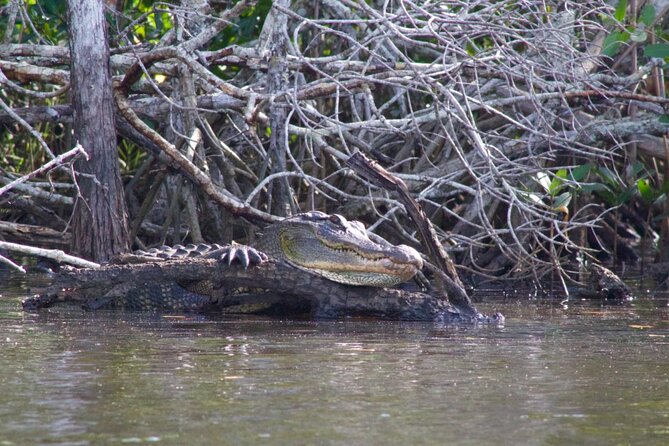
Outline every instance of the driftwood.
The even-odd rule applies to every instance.
[[[270,261],[244,269],[239,265],[230,265],[210,259],[185,259],[176,261],[161,261],[137,264],[109,265],[93,269],[64,268],[52,285],[41,294],[24,301],[24,309],[29,310],[40,308],[63,302],[81,303],[84,307],[94,307],[122,302],[129,293],[140,293],[149,288],[169,284],[209,280],[213,282],[212,298],[210,302],[195,309],[240,314],[266,313],[295,314],[297,309],[317,318],[336,318],[350,316],[377,317],[395,320],[410,320],[433,321],[446,323],[497,322],[504,320],[500,315],[486,317],[480,314],[472,315],[463,314],[443,299],[423,293],[392,289],[345,286],[303,271],[281,262]]]
[[[94,262],[89,261],[75,256],[69,255],[60,250],[52,249],[46,249],[0,241],[0,249],[17,252],[29,255],[42,257],[50,259],[60,263],[67,263],[72,265],[76,265],[80,267],[93,268],[98,268],[100,265]]]

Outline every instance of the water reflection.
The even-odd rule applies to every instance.
[[[284,321],[259,318],[233,319],[200,316],[166,317],[156,314],[84,311],[63,307],[30,315],[18,310],[18,295],[3,290],[0,300],[0,444],[86,445],[135,443],[184,444],[472,444],[669,444],[669,319],[666,304],[649,298],[629,305],[605,307],[577,302],[565,309],[553,302],[496,302],[483,310],[500,310],[508,317],[504,327],[452,327],[421,323],[388,323],[373,321]]]

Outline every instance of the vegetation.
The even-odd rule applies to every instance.
[[[137,247],[167,243],[240,240],[250,225],[313,208],[358,219],[392,241],[418,246],[402,205],[391,195],[354,176],[344,161],[359,149],[402,178],[437,227],[460,268],[479,277],[540,279],[559,270],[567,278],[573,259],[636,261],[641,254],[663,261],[669,247],[669,152],[664,67],[669,51],[664,24],[669,8],[623,0],[612,5],[605,1],[362,1],[183,1],[178,4],[140,0],[126,0],[107,7],[119,157],[130,223],[130,241]],[[6,185],[74,147],[69,86],[70,63],[65,2],[41,0],[12,0],[0,9],[0,84],[0,182]],[[72,203],[78,192],[67,159],[61,168],[0,193],[0,236],[20,242],[54,247],[69,243]],[[25,223],[53,230],[53,236],[39,239],[18,230]]]

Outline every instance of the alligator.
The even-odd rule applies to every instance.
[[[349,221],[341,215],[312,211],[287,218],[266,228],[253,246],[234,244],[225,246],[206,244],[156,248],[144,251],[137,251],[130,256],[125,256],[120,263],[132,263],[180,259],[194,257],[212,258],[230,263],[239,262],[246,268],[250,265],[272,260],[286,263],[306,272],[346,285],[378,287],[391,287],[411,279],[423,266],[423,260],[418,251],[406,245],[393,245],[381,238],[378,243],[371,240],[367,234],[364,225],[358,221]],[[205,306],[212,294],[210,281],[198,281],[185,284],[170,283],[146,288],[136,287],[128,292],[123,298],[121,304],[127,308],[193,309]],[[111,302],[103,301],[89,305],[93,307],[105,306]]]

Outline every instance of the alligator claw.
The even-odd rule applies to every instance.
[[[263,252],[255,249],[254,248],[250,248],[247,252],[249,258],[253,264],[259,264],[265,262],[269,259],[267,255]]]
[[[241,249],[234,245],[230,245],[227,255],[224,254],[223,258],[227,257],[227,261],[228,265],[231,265],[233,261],[236,257],[245,268],[249,267],[248,266],[248,261],[249,263],[248,255],[245,250]]]
[[[207,254],[206,257],[216,259],[221,262],[227,262],[228,266],[237,261],[246,269],[251,265],[259,264],[269,260],[266,254],[251,247],[239,244],[233,244],[213,251]]]

